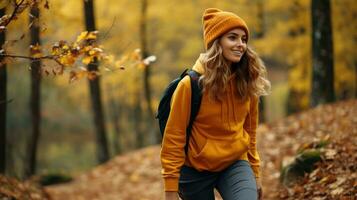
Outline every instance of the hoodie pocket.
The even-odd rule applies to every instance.
[[[193,153],[193,162],[197,163],[198,168],[201,168],[205,170],[219,170],[223,169],[241,157],[244,153],[248,151],[249,147],[249,135],[243,135],[246,137],[239,137],[233,140],[215,140],[206,138],[206,143],[198,154]]]

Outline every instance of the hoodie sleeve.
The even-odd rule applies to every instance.
[[[258,125],[259,115],[258,102],[258,98],[260,97],[253,97],[252,99],[251,97],[250,107],[250,111],[246,118],[243,126],[244,128],[248,133],[250,137],[250,144],[248,152],[248,159],[254,172],[256,178],[260,176],[260,158],[259,154],[257,150],[256,139],[256,132]]]
[[[171,109],[169,117],[166,126],[163,139],[161,151],[161,155],[162,173],[164,179],[164,183],[165,191],[178,191],[178,182],[179,178],[180,170],[183,165],[185,161],[185,152],[184,147],[186,143],[186,129],[188,125],[190,116],[191,108],[191,85],[190,80],[187,75],[178,85],[172,97],[171,102]]]

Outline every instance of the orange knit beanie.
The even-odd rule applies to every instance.
[[[207,49],[211,46],[213,41],[220,36],[226,32],[234,28],[241,28],[245,31],[247,35],[247,39],[249,39],[249,31],[247,26],[244,20],[235,14],[231,12],[222,11],[222,10],[215,8],[209,8],[204,11],[204,12],[202,20],[203,22],[203,26],[204,38],[205,48]]]

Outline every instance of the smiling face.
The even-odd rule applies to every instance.
[[[247,36],[244,30],[239,28],[236,28],[229,31],[223,35],[220,39],[219,43],[222,48],[224,57],[228,62],[230,64],[234,63],[238,63],[241,59],[244,53],[246,52],[247,48]]]

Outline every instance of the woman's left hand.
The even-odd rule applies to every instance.
[[[263,199],[262,196],[263,196],[262,185],[260,178],[256,178],[257,187],[258,193],[258,200],[262,200]]]

